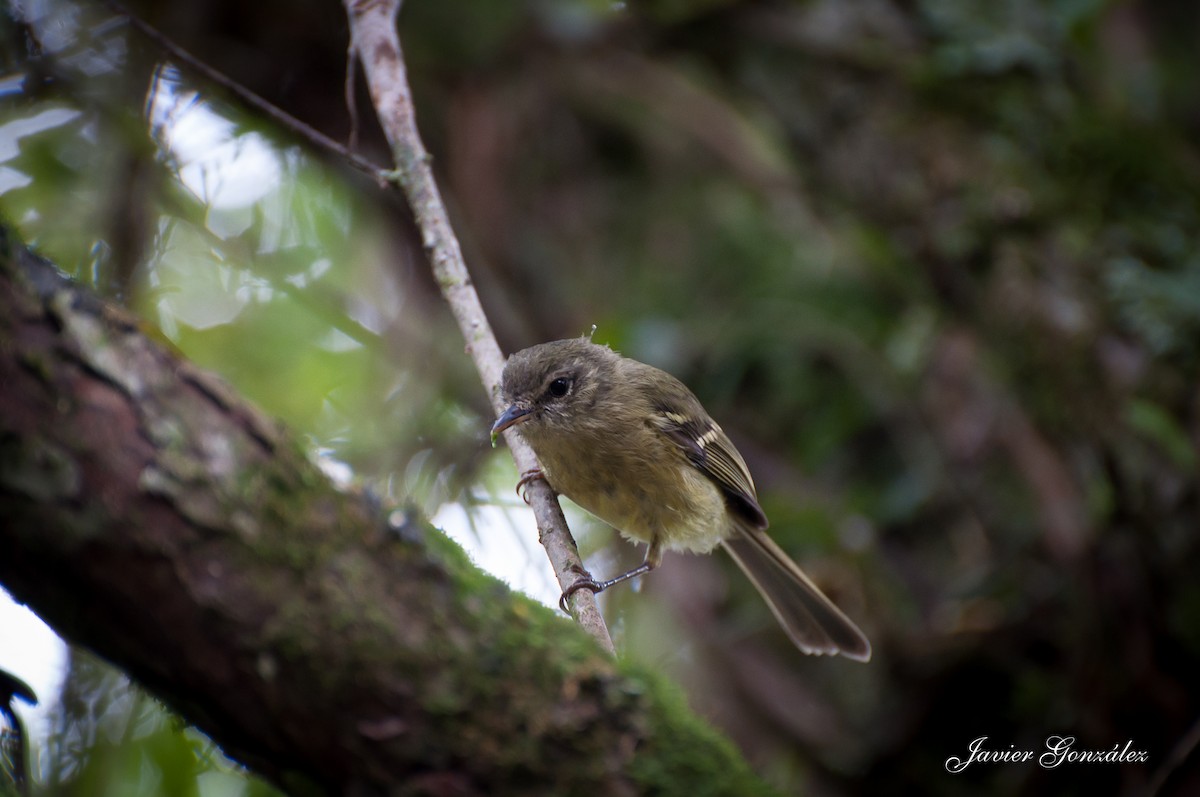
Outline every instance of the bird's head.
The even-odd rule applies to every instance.
[[[621,358],[608,347],[593,343],[587,338],[575,338],[539,344],[517,352],[510,357],[503,372],[501,387],[505,408],[493,426],[491,432],[493,442],[502,431],[518,424],[522,425],[522,432],[533,442],[546,436],[575,433],[606,421],[597,409],[604,385],[612,383],[612,375]]]

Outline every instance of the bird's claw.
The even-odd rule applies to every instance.
[[[522,473],[515,489],[518,496],[528,505],[530,502],[526,489],[529,483],[538,479],[545,480],[544,474],[540,468],[532,468]]]
[[[598,582],[585,570],[573,568],[582,575],[580,578],[566,588],[560,597],[559,606],[565,613],[570,614],[567,602],[570,596],[581,589],[589,589],[594,595],[604,590],[604,586]]]

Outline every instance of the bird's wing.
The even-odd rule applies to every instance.
[[[747,467],[739,452],[718,424],[701,411],[696,411],[700,404],[696,401],[696,407],[682,408],[660,406],[654,420],[660,431],[683,452],[691,464],[715,482],[729,500],[731,508],[754,528],[766,529],[768,521],[757,501],[756,491]]]

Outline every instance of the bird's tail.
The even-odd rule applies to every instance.
[[[758,590],[788,635],[803,652],[816,655],[839,654],[865,663],[871,656],[871,646],[863,632],[831,602],[773,540],[760,530],[740,527],[734,535],[721,543]]]

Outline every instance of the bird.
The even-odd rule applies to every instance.
[[[841,655],[860,662],[870,661],[872,647],[864,634],[766,533],[769,524],[743,457],[691,390],[675,377],[655,367],[621,355],[585,336],[538,344],[512,354],[505,364],[500,387],[503,410],[492,426],[492,441],[503,431],[516,428],[538,457],[540,468],[521,479],[544,478],[552,489],[619,531],[625,539],[648,545],[643,564],[604,582],[585,574],[564,591],[561,606],[579,588],[597,592],[660,567],[665,550],[706,554],[721,546],[757,589],[792,642],[807,655]]]

